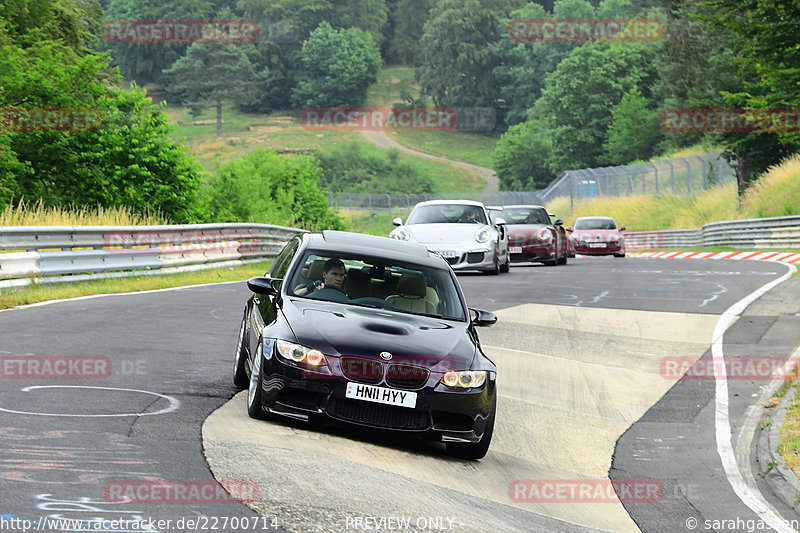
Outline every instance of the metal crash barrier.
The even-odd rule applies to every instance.
[[[233,266],[275,257],[289,239],[304,230],[273,225],[228,223],[220,224],[138,226],[0,226],[0,289],[28,285],[35,282],[47,283],[77,281],[100,278],[172,273],[219,267]]]

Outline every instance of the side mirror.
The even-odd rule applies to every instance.
[[[619,226],[619,231],[624,231],[626,230],[625,226],[621,226],[620,228]]]
[[[470,308],[470,314],[474,313],[476,315],[472,318],[471,323],[475,326],[491,326],[497,322],[497,317],[494,313],[481,309],[476,309]]]
[[[556,219],[554,223],[554,225],[558,226],[562,226],[564,224],[563,220],[559,219]]]
[[[279,294],[279,287],[282,280],[265,277],[255,277],[247,280],[247,286],[253,293],[274,296]]]
[[[571,233],[574,232],[574,228],[570,226],[566,227],[565,226],[565,230]]]
[[[549,213],[547,214],[551,217],[554,217],[557,216],[553,213]]]
[[[503,218],[499,217],[495,219],[495,224],[498,225],[505,225],[506,223],[506,222]]]
[[[398,217],[392,220],[392,224],[395,226],[401,226],[403,223],[402,218]]]

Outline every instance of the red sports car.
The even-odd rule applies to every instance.
[[[574,247],[577,254],[590,255],[613,255],[617,257],[625,257],[625,237],[621,232],[625,230],[625,226],[619,227],[612,217],[590,216],[588,217],[580,217],[576,219],[572,236]]]
[[[533,205],[513,205],[504,207],[500,216],[505,220],[509,235],[509,249],[512,262],[541,262],[547,265],[566,264],[570,252],[567,233],[562,220],[551,221],[551,216],[544,207]]]

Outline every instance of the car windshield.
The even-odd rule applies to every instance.
[[[504,208],[503,217],[507,224],[550,224],[549,216],[543,209],[535,208]]]
[[[464,308],[454,281],[448,270],[382,258],[314,251],[308,251],[294,271],[288,290],[290,295],[354,305],[384,309],[398,312],[431,316],[462,321],[466,320]],[[344,276],[325,274],[326,264],[330,272],[335,272],[344,264]]]
[[[488,224],[484,211],[481,207],[472,205],[449,204],[418,205],[411,213],[406,223],[411,224],[452,223],[467,223]]]
[[[577,230],[615,230],[617,227],[613,219],[607,218],[581,218],[576,221],[574,228]]]

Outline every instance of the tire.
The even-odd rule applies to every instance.
[[[252,418],[262,420],[267,420],[270,418],[268,412],[263,411],[262,406],[262,388],[261,384],[263,364],[263,344],[259,339],[259,344],[254,359],[249,382],[247,398],[247,407],[248,415]]]
[[[500,272],[499,260],[495,254],[494,261],[494,265],[492,269],[488,270],[485,271],[486,274],[493,275],[498,275]]]
[[[500,266],[500,272],[504,273],[508,273],[510,270],[510,254],[507,254],[505,263],[504,264]]]
[[[484,433],[480,441],[475,443],[462,443],[450,442],[446,443],[446,449],[449,454],[460,459],[475,460],[483,458],[488,451],[492,439],[496,408],[496,399],[492,404]]]
[[[233,378],[233,382],[235,386],[241,389],[248,388],[249,383],[249,379],[246,372],[246,364],[248,359],[245,344],[246,318],[246,314],[244,315],[240,328],[235,355]]]
[[[565,253],[562,258],[557,262],[562,265],[566,265],[568,262],[568,254]]]
[[[619,254],[614,254],[614,257],[623,258],[627,255],[624,252]]]

